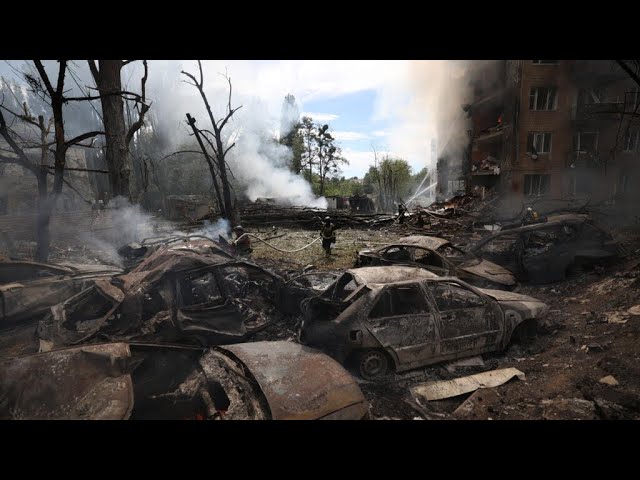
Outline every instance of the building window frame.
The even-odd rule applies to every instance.
[[[550,194],[551,174],[524,174],[523,191],[525,196],[536,196],[538,197]]]
[[[531,86],[529,96],[529,111],[556,111],[558,103],[558,86]],[[541,98],[543,104],[539,105]],[[545,95],[545,99],[542,99],[543,95]]]
[[[534,148],[536,154],[550,154],[552,150],[552,132],[528,132],[527,139],[527,153],[533,153]]]
[[[599,131],[578,131],[574,136],[574,152],[579,153],[594,153],[598,151],[599,135]],[[593,149],[592,151],[588,150],[582,148],[582,142],[581,140],[582,136],[587,134],[595,134],[595,139]]]
[[[558,60],[532,60],[532,64],[535,65],[559,65],[560,61]]]

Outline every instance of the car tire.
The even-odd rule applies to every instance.
[[[389,359],[384,351],[377,349],[369,349],[358,352],[356,356],[356,365],[358,373],[361,377],[367,380],[376,380],[386,375],[389,371]]]

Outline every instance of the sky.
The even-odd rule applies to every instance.
[[[302,115],[309,115],[316,121],[328,124],[350,164],[342,166],[342,175],[348,178],[354,176],[362,177],[368,170],[374,159],[373,146],[381,155],[386,153],[405,158],[416,172],[428,165],[430,158],[430,140],[435,134],[428,115],[424,115],[424,124],[418,119],[419,124],[416,129],[416,118],[409,118],[407,111],[415,94],[411,76],[411,62],[398,60],[385,61],[379,60],[301,60],[219,61],[202,61],[207,78],[215,78],[217,73],[225,72],[232,78],[234,91],[258,98],[266,104],[267,109],[272,117],[271,122],[277,130],[283,99],[288,94],[293,94]],[[182,68],[195,71],[195,61],[158,62],[158,69],[172,68],[177,62]],[[411,134],[408,139],[406,132],[411,129]]]
[[[258,99],[269,116],[269,124],[277,131],[283,98],[288,94],[293,94],[303,115],[311,116],[316,121],[328,124],[350,164],[342,167],[342,175],[363,177],[373,161],[373,146],[381,155],[386,153],[406,159],[416,172],[431,163],[430,143],[436,134],[435,113],[428,110],[435,104],[424,100],[423,78],[433,78],[434,68],[440,72],[442,61],[362,60],[315,60],[311,61],[277,60],[205,60],[203,64],[206,84],[221,91],[226,87],[224,78],[217,74],[226,72],[232,78],[234,98],[244,102],[248,98]],[[199,100],[196,91],[182,82],[181,70],[197,71],[196,60],[151,60],[149,64],[149,94],[162,116],[171,115],[175,104],[188,105]],[[137,90],[139,79],[138,66],[131,64],[123,69],[124,83]],[[8,63],[3,61],[0,65],[0,75],[10,77],[15,74]],[[435,99],[440,94],[434,89],[428,94]],[[25,62],[11,61],[11,66],[18,67]],[[84,61],[77,61],[79,71],[83,68]],[[421,71],[428,73],[428,77],[421,77]],[[88,73],[78,71],[81,78]],[[184,121],[182,113],[178,121]]]

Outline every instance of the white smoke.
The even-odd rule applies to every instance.
[[[389,133],[389,148],[406,158],[413,159],[414,166],[417,162],[431,169],[435,168],[435,159],[431,158],[431,145],[434,140],[438,146],[437,157],[448,154],[458,158],[463,150],[468,144],[466,116],[461,107],[468,100],[471,77],[469,73],[475,62],[470,61],[428,60],[426,61],[410,61],[403,72],[394,83],[383,86],[379,94],[376,113],[378,118],[394,118],[398,120]]]
[[[226,219],[222,218],[213,223],[207,220],[203,221],[203,227],[188,234],[189,235],[198,235],[207,237],[217,242],[220,236],[228,240],[230,239],[231,233],[231,223]],[[178,235],[188,235],[184,232],[179,232]]]
[[[245,94],[234,87],[231,102],[232,109],[242,106],[233,116],[223,130],[228,145],[235,144],[226,157],[234,178],[240,182],[247,197],[252,201],[260,197],[272,198],[279,202],[311,207],[327,208],[326,200],[315,196],[308,182],[288,169],[287,163],[292,154],[290,149],[277,143],[275,138],[280,120],[279,115],[272,115],[264,102],[253,96]],[[194,87],[183,82],[187,78],[179,73],[182,69],[197,76],[197,64],[189,62],[182,65],[166,63],[163,76],[149,87],[153,99],[161,135],[168,139],[175,151],[189,139],[184,119],[187,112],[197,119],[197,128],[212,130],[211,123],[200,96]],[[219,120],[226,116],[229,99],[228,84],[224,78],[207,71],[205,66],[205,90],[215,118]],[[228,72],[231,79],[233,86],[233,72]]]
[[[104,216],[103,223],[97,222],[96,228],[89,231],[78,231],[78,238],[84,246],[92,249],[101,260],[111,264],[122,266],[122,259],[118,252],[119,248],[129,243],[138,242],[156,235],[154,216],[147,213],[138,205],[131,205],[124,197],[117,197],[111,200],[110,208],[101,212]]]

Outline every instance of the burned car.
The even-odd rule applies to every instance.
[[[368,405],[354,378],[337,362],[321,352],[290,342],[257,342],[208,349],[177,346],[128,343],[111,343],[79,346],[24,356],[0,361],[0,419],[243,419],[305,420],[326,419],[361,419],[367,415]]]
[[[202,345],[223,344],[241,341],[272,323],[278,314],[278,298],[283,282],[280,277],[254,264],[214,253],[204,254],[198,253],[205,247],[203,239],[159,249],[125,275],[97,281],[89,288],[51,308],[51,313],[39,323],[37,335],[41,343],[58,347],[96,341],[132,340],[165,343],[183,343]]]
[[[544,303],[533,298],[507,291],[476,288],[455,277],[440,277],[424,269],[405,266],[365,267],[348,270],[320,296],[312,297],[302,302],[303,319],[299,332],[299,342],[324,350],[342,363],[354,365],[364,379],[375,379],[392,370],[398,372],[437,363],[504,349],[515,336],[525,337],[535,330],[537,322],[549,309]]]
[[[532,283],[548,283],[562,280],[573,270],[611,261],[615,259],[619,253],[619,244],[613,240],[610,234],[595,225],[587,214],[566,214],[547,217],[547,222],[541,222],[514,228],[502,229],[486,237],[472,247],[472,251],[481,255],[513,271],[521,281],[528,281]]]
[[[25,261],[5,261],[0,263],[0,329],[11,328],[22,321],[37,319],[48,311],[50,307],[88,287],[94,280],[112,276],[122,272],[119,268],[106,265],[56,265]]]
[[[511,290],[517,286],[516,278],[510,271],[496,264],[481,258],[471,253],[467,253],[454,246],[447,240],[436,237],[416,235],[401,238],[395,242],[373,250],[363,250],[359,252],[356,267],[402,264],[424,268],[440,276],[455,276],[466,281],[475,286],[481,287]]]

